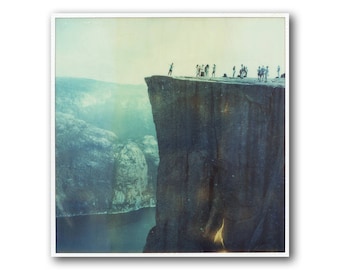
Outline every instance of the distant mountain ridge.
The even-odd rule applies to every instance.
[[[153,119],[151,111],[151,106],[148,97],[147,89],[145,85],[126,85],[114,83],[98,81],[90,79],[86,79],[62,77],[56,78],[56,111],[73,115],[78,118],[101,128],[109,130],[115,133],[118,137],[123,139],[128,138],[137,138],[143,135],[151,135],[155,136],[155,128],[153,123]]]

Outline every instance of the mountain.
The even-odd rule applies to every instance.
[[[261,83],[254,79],[232,79],[220,80],[177,78],[155,76],[146,78],[157,134],[160,160],[157,179],[156,226],[149,232],[144,252],[260,252],[285,252],[285,83],[280,78],[277,82]]]
[[[145,207],[154,206],[158,163],[159,162],[157,142],[155,138],[155,131],[150,104],[145,86],[123,85],[86,79],[66,78],[56,78],[55,99],[55,141],[56,177],[55,181],[56,191],[56,216],[66,216],[105,213],[112,213],[125,212]]]
[[[72,115],[79,119],[83,120],[100,128],[114,132],[120,139],[134,139],[149,135],[155,136],[155,129],[152,116],[150,103],[148,97],[146,85],[126,85],[79,78],[69,78],[61,77],[56,79],[56,111]]]

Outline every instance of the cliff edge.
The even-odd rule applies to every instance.
[[[216,81],[160,76],[145,77],[148,89],[157,135],[160,159],[157,182],[156,226],[150,230],[145,247],[143,252],[184,252],[285,251],[285,89],[284,82],[267,84],[236,80]]]

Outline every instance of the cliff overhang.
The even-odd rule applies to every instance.
[[[258,82],[254,79],[223,79],[175,78],[164,76],[154,76],[145,78],[157,133],[160,160],[157,182],[156,226],[150,231],[144,252],[197,252],[268,251],[285,252],[285,87],[284,80],[273,81],[268,83]]]

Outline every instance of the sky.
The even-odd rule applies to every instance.
[[[145,77],[156,75],[167,75],[170,64],[174,62],[173,76],[195,76],[196,65],[216,64],[216,76],[232,76],[232,69],[234,65],[238,71],[242,64],[248,67],[248,77],[257,77],[257,66],[269,66],[269,77],[277,76],[277,67],[280,66],[281,73],[285,73],[285,40],[286,36],[285,17],[173,17],[73,17],[55,17],[55,76],[80,77],[126,84],[143,84]]]

